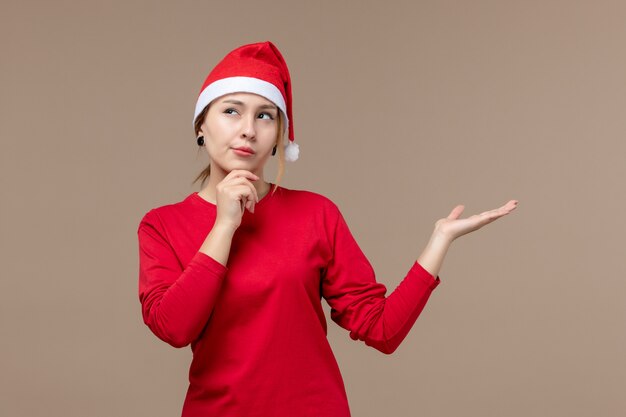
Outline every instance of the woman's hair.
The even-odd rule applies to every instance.
[[[278,171],[275,182],[276,187],[273,187],[272,193],[274,193],[283,175],[285,162],[283,140],[284,142],[284,121],[282,112],[279,110],[277,113],[277,118],[278,130],[276,142],[278,161]],[[210,103],[199,113],[194,122],[195,137],[197,138],[207,114],[210,106]],[[210,162],[205,169],[198,175],[192,183],[192,185],[201,179],[201,187],[203,187],[205,182],[210,175],[210,169],[211,167]]]

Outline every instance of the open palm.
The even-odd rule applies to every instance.
[[[485,225],[509,213],[515,209],[518,204],[518,200],[511,200],[499,208],[483,212],[463,219],[458,219],[464,209],[464,205],[457,205],[446,218],[442,218],[436,222],[435,227],[438,232],[447,237],[451,241],[463,235],[479,229]]]

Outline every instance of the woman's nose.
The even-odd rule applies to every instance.
[[[255,126],[256,121],[254,117],[250,116],[243,118],[242,134],[244,137],[251,138],[255,138],[256,135]]]

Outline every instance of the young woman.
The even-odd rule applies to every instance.
[[[323,297],[330,306],[332,320],[349,332],[350,337],[389,355],[394,352],[410,330],[440,280],[438,274],[447,249],[456,238],[477,229],[512,211],[518,203],[513,199],[500,208],[462,219],[463,205],[456,206],[448,216],[437,221],[430,241],[395,290],[386,296],[387,288],[376,280],[373,269],[353,237],[338,207],[330,199],[311,191],[288,189],[278,185],[285,160],[296,161],[300,151],[294,140],[290,73],[280,52],[270,41],[241,46],[227,54],[207,76],[198,98],[193,120],[198,145],[206,149],[211,164],[196,180],[202,178],[202,190],[189,194],[184,200],[147,211],[139,225],[139,297],[144,321],[156,336],[175,347],[191,346],[193,357],[189,372],[189,385],[182,412],[183,417],[217,416],[276,417],[350,417],[347,397],[340,371],[327,339],[327,326],[321,301]],[[264,179],[264,164],[278,152],[279,173],[275,184]]]

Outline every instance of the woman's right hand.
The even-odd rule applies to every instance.
[[[246,208],[253,213],[255,205],[259,200],[256,189],[251,181],[255,181],[260,178],[248,170],[233,170],[225,176],[223,180],[218,183],[216,187],[217,214],[215,224],[232,227],[234,229],[238,228],[241,223],[242,216]]]

